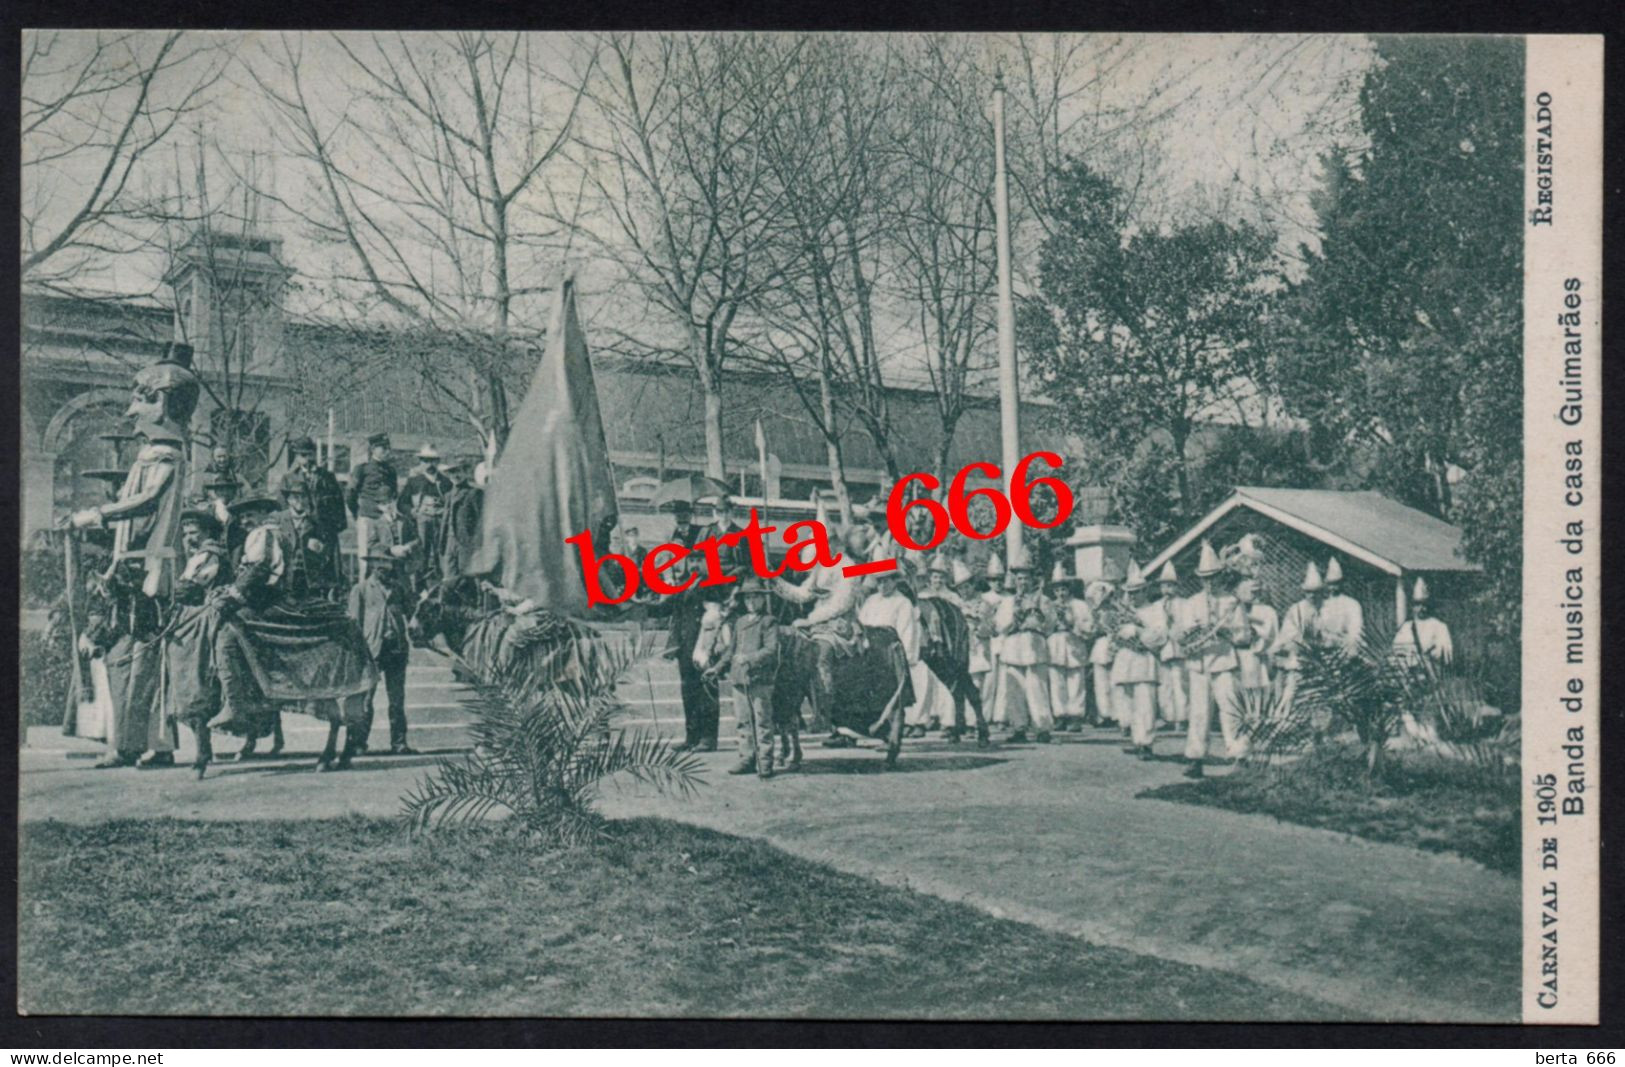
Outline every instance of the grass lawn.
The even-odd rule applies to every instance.
[[[1416,752],[1390,754],[1386,773],[1375,783],[1365,780],[1360,754],[1332,748],[1283,769],[1243,769],[1229,776],[1158,786],[1140,796],[1273,816],[1283,821],[1337,831],[1372,840],[1460,855],[1501,873],[1518,876],[1521,857],[1521,823],[1516,782],[1489,784],[1473,779],[1440,757]]]
[[[33,822],[20,828],[19,1004],[24,1013],[496,1015],[1025,1018],[1336,1019],[1345,1012],[1230,975],[1087,943],[797,859],[762,843],[655,819],[610,824],[611,839],[588,849],[542,853],[498,826],[409,840],[395,822],[356,819],[316,822],[191,823],[171,820],[127,821],[86,826]]]

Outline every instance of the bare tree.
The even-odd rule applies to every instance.
[[[363,297],[365,312],[383,310],[426,343],[403,346],[427,394],[476,427],[482,439],[505,441],[511,419],[509,389],[522,370],[523,355],[546,323],[541,297],[553,286],[562,253],[547,177],[573,129],[593,56],[556,55],[541,35],[461,32],[441,35],[332,34],[319,62],[311,63],[298,37],[285,35],[267,49],[252,75],[273,107],[283,148],[307,165],[315,196],[280,201],[322,241],[341,250],[334,287]],[[449,365],[463,367],[462,380],[446,373]]]
[[[897,170],[893,121],[898,67],[893,42],[836,37],[810,38],[788,100],[762,127],[759,137],[772,187],[785,205],[778,239],[771,247],[782,284],[760,293],[752,305],[756,320],[751,348],[788,383],[825,439],[833,479],[843,508],[848,505],[840,440],[846,415],[866,432],[892,479],[904,473],[892,440],[892,415],[883,319],[884,249]]]
[[[24,280],[40,286],[73,288],[113,257],[143,248],[151,238],[148,206],[140,195],[142,165],[179,125],[205,106],[232,57],[230,38],[198,34],[137,32],[25,31],[22,43],[21,100],[21,154],[22,188],[20,270]]]
[[[630,298],[656,310],[668,329],[641,335],[623,330],[621,347],[648,357],[678,349],[695,371],[703,399],[707,474],[723,477],[723,384],[733,359],[736,321],[753,299],[782,280],[768,246],[777,239],[785,198],[770,183],[759,136],[767,117],[783,104],[804,47],[804,39],[730,35],[609,36],[602,39],[600,73],[591,90],[591,118],[576,134],[577,161],[589,208],[580,230],[615,262]]]

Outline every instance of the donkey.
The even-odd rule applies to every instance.
[[[811,702],[816,717],[828,720],[836,728],[863,736],[886,739],[885,767],[895,768],[900,753],[905,709],[914,701],[907,660],[896,633],[888,627],[866,627],[860,652],[843,660],[831,693],[821,685],[817,668],[818,641],[792,628],[781,629],[779,666],[775,676],[773,703],[775,730],[794,724],[788,766],[799,763],[799,725],[802,703]],[[701,667],[718,659],[718,643],[729,639],[721,605],[708,604],[695,651],[695,664]]]

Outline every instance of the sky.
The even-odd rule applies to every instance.
[[[1357,89],[1372,52],[1365,38],[1211,35],[1126,37],[1101,53],[1114,58],[1109,72],[1079,68],[1077,78],[1097,78],[1092,88],[1070,100],[1061,121],[1090,125],[1091,113],[1123,114],[1123,132],[1149,164],[1160,207],[1147,226],[1205,215],[1257,221],[1276,231],[1283,252],[1315,240],[1309,200],[1322,151],[1358,142]],[[272,194],[252,201],[259,228],[284,239],[284,257],[302,283],[289,297],[290,312],[327,317],[348,311],[333,304],[334,279],[355,272],[347,250],[322,243],[294,215],[320,197],[313,171],[288,150],[287,132],[263,93],[291,91],[286,58],[298,55],[312,109],[331,130],[342,118],[378,130],[370,85],[355,56],[378,68],[379,44],[369,34],[189,34],[173,54],[190,57],[154,80],[154,98],[172,102],[217,70],[221,74],[166,140],[131,174],[130,190],[152,192],[195,182],[199,141],[212,145],[205,155],[212,197],[235,205],[249,202],[231,188],[242,177]],[[23,203],[41,233],[48,234],[82,202],[105,156],[94,148],[42,159],[94,128],[109,136],[131,90],[110,94],[105,111],[69,108],[24,140]],[[115,69],[152,55],[164,38],[159,31],[125,34],[69,31],[24,41],[48,44],[25,84],[25,128],[29,101],[48,99],[101,47]],[[553,82],[530,85],[544,135],[567,104],[569,87],[586,54],[581,40],[563,34],[530,34],[523,44]],[[75,284],[115,292],[150,293],[159,288],[161,254],[94,255],[94,269],[76,273]],[[583,311],[589,330],[606,316],[627,319],[627,303],[606,289],[613,273],[584,242],[571,241],[567,254],[582,279]],[[458,61],[431,34],[388,35],[381,44],[397,57],[409,57],[427,78],[456,80]],[[582,190],[580,172],[571,165],[549,163],[528,195],[536,207],[568,203]],[[537,222],[533,274],[549,273],[565,249]],[[990,36],[979,39],[989,57],[1002,56],[1013,79],[1020,72],[1012,39]],[[1018,287],[1031,277],[1031,240],[1017,235]],[[1099,46],[1092,38],[1041,40],[1042,47]],[[905,315],[891,326],[889,343],[907,349]],[[372,208],[388,213],[389,183],[381,178]],[[405,257],[435,275],[434,256],[407,250]],[[655,334],[664,328],[654,313],[641,314]],[[594,308],[595,282],[606,297]],[[985,115],[966,115],[967,123],[988,121]],[[1158,119],[1173,100],[1179,109]]]

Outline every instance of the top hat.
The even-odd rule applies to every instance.
[[[269,495],[264,493],[256,492],[235,501],[228,505],[228,511],[234,519],[252,515],[273,512],[281,509],[281,503]]]
[[[183,509],[180,515],[180,523],[193,522],[199,524],[212,536],[218,536],[222,530],[222,525],[219,518],[209,503],[200,501],[191,504]]]
[[[424,443],[417,451],[416,456],[420,459],[433,461],[441,459],[441,455],[435,447],[430,443]]]
[[[376,432],[368,436],[367,443],[369,447],[374,447],[381,446],[387,448],[391,446],[390,435],[385,432]]]
[[[315,455],[318,450],[316,443],[309,435],[291,439],[288,446],[291,454]]]
[[[189,343],[175,341],[167,344],[163,353],[157,362],[171,364],[189,369],[193,368],[194,349]]]

